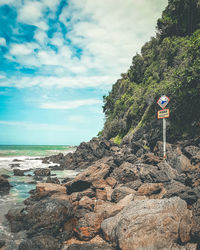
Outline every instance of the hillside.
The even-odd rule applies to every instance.
[[[200,66],[200,0],[169,0],[168,5],[157,22],[157,34],[141,48],[141,53],[137,54],[133,57],[132,64],[126,73],[121,74],[121,78],[114,84],[108,96],[104,96],[104,104],[103,109],[106,117],[106,121],[103,129],[100,133],[105,139],[113,139],[115,143],[120,143],[124,137],[140,132],[144,133],[147,137],[151,137],[151,141],[150,146],[154,146],[157,140],[161,139],[161,121],[157,121],[156,115],[159,108],[156,102],[162,94],[168,95],[171,100],[168,106],[170,109],[170,119],[168,119],[167,133],[169,142],[173,142],[177,140],[181,137],[191,137],[200,132]]]

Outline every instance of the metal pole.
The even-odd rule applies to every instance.
[[[166,120],[167,119],[163,118],[163,157],[166,158]]]

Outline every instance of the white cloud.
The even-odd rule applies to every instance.
[[[48,41],[48,37],[46,33],[46,32],[43,31],[38,29],[38,30],[35,31],[34,38],[40,43],[38,44],[43,44],[47,42]]]
[[[6,77],[4,75],[0,75],[0,79],[5,79]]]
[[[5,38],[1,37],[0,38],[0,46],[6,46],[6,42]]]
[[[47,7],[55,11],[56,7],[59,5],[60,1],[61,0],[43,0],[43,3],[47,6],[49,6]]]
[[[138,1],[134,0],[75,0],[77,1],[69,0],[68,5],[63,8],[61,13],[59,19],[68,31],[65,36],[62,32],[61,26],[57,23],[55,25],[56,31],[50,39],[47,34],[48,24],[48,17],[44,15],[45,10],[49,10],[54,14],[60,2],[59,0],[42,0],[40,1],[26,0],[24,5],[18,8],[18,20],[28,24],[32,24],[37,26],[34,37],[36,41],[35,45],[30,43],[22,44],[11,44],[10,51],[5,57],[9,60],[15,61],[23,67],[37,67],[39,71],[38,75],[30,77],[22,77],[19,79],[9,79],[3,83],[18,87],[40,86],[47,87],[51,86],[58,87],[68,87],[75,88],[94,87],[107,88],[119,78],[121,73],[126,72],[131,63],[132,57],[137,52],[139,52],[141,47],[154,33],[156,22],[168,0],[142,0]],[[56,50],[50,46],[50,44],[56,46]]]
[[[64,125],[53,124],[39,123],[35,123],[23,121],[8,121],[0,120],[0,125],[13,126],[18,126],[33,130],[45,130],[62,131],[60,130],[65,131],[74,130],[74,127],[72,127]]]
[[[32,54],[34,49],[37,48],[37,45],[33,43],[27,43],[25,44],[12,44],[10,48],[10,54],[16,56],[27,55]]]
[[[64,77],[38,76],[35,76],[31,77],[27,77],[15,78],[7,79],[2,82],[0,82],[0,86],[5,86],[21,88],[37,86],[44,87],[48,87],[67,88],[65,87],[72,88],[81,88],[96,87],[104,89],[107,89],[111,84],[117,80],[117,76],[84,76],[68,77]]]
[[[15,2],[15,0],[0,0],[0,6],[3,5],[7,5],[11,4]]]
[[[102,103],[102,101],[97,99],[82,99],[84,100],[79,100],[67,101],[51,103],[42,103],[40,107],[44,109],[57,109],[64,110],[71,109],[75,109],[82,106],[88,106],[97,104]]]
[[[43,15],[44,8],[45,6],[41,3],[37,1],[27,1],[26,0],[25,5],[24,4],[20,10],[19,8],[18,15],[18,21],[28,24],[31,24],[36,25],[36,24]]]

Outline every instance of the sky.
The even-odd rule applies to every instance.
[[[121,73],[126,73],[132,62],[132,58],[151,37],[155,36],[157,20],[167,4],[167,0],[0,0],[0,144],[33,145],[77,145],[83,141],[88,141],[102,130],[105,119],[102,109],[103,103],[103,96],[108,94],[116,80],[120,78]]]

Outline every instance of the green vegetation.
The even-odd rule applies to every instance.
[[[139,128],[146,125],[156,118],[156,113],[159,108],[156,102],[159,97],[164,94],[170,97],[171,101],[168,105],[170,109],[170,137],[174,139],[184,134],[194,133],[200,128],[200,25],[200,4],[199,0],[169,0],[169,4],[158,21],[157,26],[158,31],[157,36],[153,38],[142,47],[141,53],[133,57],[132,64],[126,73],[121,75],[121,79],[117,80],[108,96],[104,96],[104,111],[106,116],[106,120],[102,135],[109,139],[114,138],[117,143],[128,133],[133,133]]]

